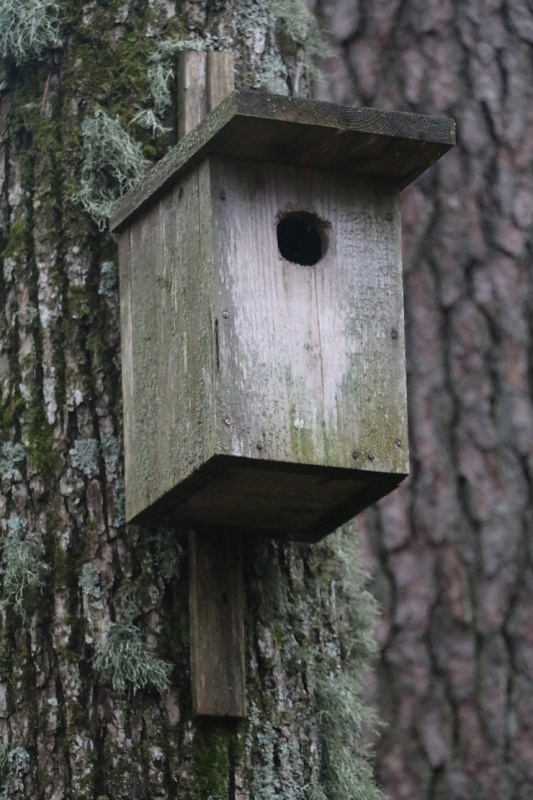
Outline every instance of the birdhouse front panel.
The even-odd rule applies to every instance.
[[[399,201],[399,190],[454,144],[452,121],[242,93],[225,100],[161,162],[136,191],[119,203],[111,226],[119,233],[126,471],[126,512],[128,520],[171,518],[185,527],[227,530],[314,541],[393,489],[408,472],[408,458]]]
[[[384,182],[323,171],[219,158],[209,159],[215,294],[212,311],[216,330],[216,449],[219,454],[281,462],[405,474],[408,468],[407,427],[399,205],[398,191]]]

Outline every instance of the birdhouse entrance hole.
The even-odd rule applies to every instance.
[[[282,216],[277,225],[277,241],[279,251],[283,258],[292,263],[304,266],[313,266],[319,262],[327,250],[327,238],[324,232],[324,224],[316,215],[306,212],[290,212]]]

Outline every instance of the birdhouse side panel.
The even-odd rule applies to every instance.
[[[124,440],[124,467],[126,476],[130,476],[132,473],[133,437],[134,432],[133,415],[134,380],[133,375],[133,326],[131,276],[131,267],[130,228],[127,228],[120,233],[118,240],[120,300],[121,340],[121,360]]]
[[[403,297],[401,271],[398,191],[388,183],[318,170],[219,157],[210,159],[213,206],[213,239],[216,265],[215,302],[218,324],[216,452],[227,455],[293,464],[321,465],[400,474],[407,473],[405,367],[403,337]],[[373,457],[358,461],[360,451]],[[392,328],[399,336],[391,339]]]
[[[125,399],[130,408],[125,410],[126,484],[126,513],[128,521],[135,518],[173,489],[203,464],[214,445],[212,372],[214,359],[212,319],[210,314],[211,268],[211,239],[201,222],[199,179],[199,169],[194,169],[130,228],[130,257],[129,292],[131,299],[123,298],[123,304],[128,312],[123,316]]]

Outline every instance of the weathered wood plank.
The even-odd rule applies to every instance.
[[[198,261],[200,246],[198,173],[187,175],[146,217],[131,229],[131,284],[120,288],[126,312],[128,307],[127,295],[131,296],[133,330],[123,329],[124,350],[134,359],[133,389],[125,404],[125,435],[127,443],[126,488],[126,516],[129,521],[154,500],[201,465],[214,440],[214,404],[207,376],[212,374],[213,348],[211,315],[209,310],[210,286],[209,260]],[[126,359],[126,378],[129,371]]]
[[[245,717],[244,610],[242,542],[238,536],[203,533],[189,533],[191,667],[193,711],[196,716]],[[183,350],[192,356],[190,369],[186,356],[177,376],[176,391],[168,393],[168,400],[180,422],[169,425],[171,447],[181,462],[179,470],[185,476],[201,465],[191,460],[188,446],[181,434],[181,427],[195,421],[190,444],[199,448],[204,457],[215,445],[204,433],[214,428],[216,408],[210,397],[217,381],[218,357],[218,319],[208,287],[212,286],[213,259],[212,236],[212,206],[209,165],[205,162],[193,173],[197,188],[197,218],[179,207],[179,197],[167,206],[169,219],[182,215],[184,224],[198,230],[197,252],[186,251],[180,289],[183,300],[174,317],[185,334],[193,332],[190,341],[183,341]],[[234,87],[233,57],[226,53],[187,53],[180,59],[181,69],[177,74],[180,94],[179,131],[182,136],[195,127],[208,110],[219,104]],[[173,246],[172,221],[165,237],[166,245]],[[201,320],[202,335],[198,338],[198,320]],[[182,324],[187,318],[192,325]],[[192,383],[188,372],[194,373]],[[160,204],[165,206],[168,196]],[[203,303],[196,302],[202,296]]]
[[[132,457],[135,451],[134,433],[135,429],[134,412],[134,378],[135,366],[133,354],[133,343],[134,339],[132,298],[131,271],[130,229],[125,229],[118,238],[119,270],[121,328],[121,346],[123,409],[124,441],[125,473],[129,475],[133,473]]]
[[[208,111],[212,111],[229,95],[234,91],[235,79],[235,62],[234,53],[227,51],[209,51],[207,54],[207,103]]]
[[[242,541],[239,536],[222,535],[218,532],[201,531],[189,534],[190,595],[190,628],[193,713],[200,716],[217,716],[237,718],[246,716],[244,642],[244,603]]]
[[[153,202],[186,171],[210,154],[217,154],[360,174],[389,178],[402,188],[413,180],[455,144],[455,124],[453,119],[363,108],[355,109],[322,102],[286,97],[259,92],[246,91],[232,93],[155,166],[142,182],[116,203],[111,219],[111,230],[118,231]]]
[[[207,95],[207,53],[189,50],[178,53],[177,70],[178,112],[178,136],[180,140],[200,123],[208,112]]]

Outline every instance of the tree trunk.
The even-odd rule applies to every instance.
[[[331,81],[328,95],[337,101],[456,117],[460,145],[403,195],[405,275],[412,468],[410,482],[361,519],[375,591],[384,610],[377,630],[382,650],[368,691],[388,726],[379,745],[378,777],[393,800],[486,800],[519,800],[531,797],[533,778],[533,581],[531,552],[533,443],[532,376],[533,66],[533,12],[525,1],[382,0],[365,4],[320,0],[320,15],[335,39],[336,52],[328,66]]]
[[[378,799],[360,736],[367,716],[358,694],[362,670],[372,650],[372,602],[362,589],[351,527],[317,546],[245,542],[247,720],[241,723],[193,720],[191,709],[186,541],[172,528],[124,526],[117,264],[116,244],[102,228],[112,197],[141,177],[145,159],[157,160],[176,139],[175,92],[167,86],[176,51],[188,47],[232,48],[237,56],[239,84],[300,93],[307,90],[311,55],[320,44],[303,1],[276,5],[267,0],[191,3],[139,0],[80,3],[75,0],[6,0],[0,6],[0,48],[5,70],[1,81],[0,374],[0,456],[3,601],[0,606],[0,796],[73,800],[253,798]]]

